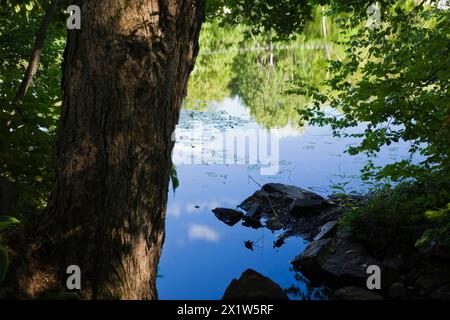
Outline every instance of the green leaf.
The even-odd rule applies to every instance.
[[[175,192],[179,185],[179,180],[177,176],[177,171],[175,165],[173,165],[172,168],[171,174],[170,179],[171,177],[173,191]]]
[[[25,4],[25,7],[27,11],[31,11],[32,10],[34,6],[32,2],[31,2],[27,4]]]
[[[2,245],[0,245],[0,281],[1,283],[4,279],[6,275],[9,264],[9,257],[7,248]]]
[[[20,223],[21,222],[17,219],[13,217],[5,216],[0,216],[0,230],[2,230]]]

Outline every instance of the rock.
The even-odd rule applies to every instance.
[[[225,208],[216,208],[212,210],[212,211],[219,220],[230,226],[234,225],[241,220],[243,216],[242,212],[237,210]]]
[[[245,211],[249,211],[253,207],[258,206],[267,201],[267,197],[268,195],[265,191],[261,190],[258,190],[252,195],[246,199],[240,204],[237,206]]]
[[[248,209],[245,215],[244,214],[244,218],[251,219],[259,219],[259,218],[261,214],[261,206],[258,204],[252,204]]]
[[[370,256],[364,247],[357,243],[345,239],[341,239],[334,241],[331,238],[323,239],[310,243],[303,253],[298,256],[292,262],[295,268],[302,272],[304,276],[313,282],[326,282],[332,285],[341,286],[345,284],[349,284],[365,286],[368,275],[367,272],[367,267],[371,265],[380,265],[379,261]]]
[[[407,292],[406,288],[403,283],[397,282],[396,282],[389,287],[388,292],[388,296],[393,299],[405,299],[406,297]]]
[[[435,273],[431,273],[429,274],[425,274],[420,277],[419,278],[416,283],[423,288],[428,290],[437,288],[446,284],[450,283],[450,278],[448,274]]]
[[[430,294],[430,298],[437,300],[450,300],[450,285],[447,285],[437,290]]]
[[[325,238],[333,236],[336,233],[338,220],[334,220],[328,222],[324,225],[321,228],[320,232],[315,236],[313,240],[315,241]]]
[[[222,299],[225,300],[254,300],[261,299],[268,300],[266,299],[277,300],[288,300],[288,297],[281,287],[270,279],[251,269],[247,269],[241,276],[239,280],[233,279],[227,288]]]
[[[388,253],[383,260],[381,265],[382,271],[382,278],[383,286],[387,288],[396,282],[398,282],[399,277],[401,273],[405,268],[406,262],[400,254]]]
[[[322,197],[310,191],[294,186],[277,183],[268,183],[263,186],[262,189],[257,191],[251,196],[242,202],[238,207],[246,211],[250,211],[253,206],[264,204],[264,211],[268,211],[270,207],[268,204],[269,198],[272,203],[273,207],[286,207],[291,210],[304,210],[310,208],[317,208],[329,205],[329,203]]]
[[[343,300],[384,300],[383,297],[375,293],[368,290],[357,287],[351,286],[346,286],[334,292],[334,296],[338,299]]]
[[[244,222],[243,225],[249,227],[256,228],[256,229],[261,227],[262,225],[260,221],[261,215],[261,207],[260,205],[255,203],[250,206],[247,211],[243,218]]]
[[[298,216],[310,213],[314,213],[315,209],[324,208],[330,204],[322,197],[310,191],[294,186],[277,183],[270,183],[263,186],[263,190],[268,193],[270,197],[275,198],[281,199],[286,202],[289,206],[289,210],[290,214],[294,216]]]
[[[306,214],[317,213],[317,209],[320,209],[325,207],[325,203],[323,200],[301,199],[296,199],[291,203],[290,208],[290,214],[293,216],[302,216]]]
[[[245,218],[242,224],[242,225],[248,227],[250,227],[256,229],[263,227],[262,223],[257,219]]]
[[[18,197],[18,192],[15,184],[8,179],[4,177],[0,176],[0,215],[10,216],[14,216],[16,213],[16,209]]]
[[[330,203],[321,196],[309,191],[298,187],[276,183],[268,183],[237,206],[246,212],[243,225],[248,227],[259,228],[263,226],[272,231],[283,229],[287,231],[292,231],[290,236],[302,236],[308,240],[312,240],[313,236],[319,233],[321,227],[328,222],[336,220],[342,212],[342,209],[335,207],[331,207]],[[330,229],[331,235],[334,231],[334,227]]]
[[[382,267],[388,268],[394,271],[399,272],[403,269],[405,268],[405,261],[401,255],[399,254],[389,254],[383,259],[382,263]]]
[[[268,220],[267,221],[265,225],[267,229],[274,231],[276,231],[284,228],[284,226],[277,217],[274,217]]]
[[[306,274],[304,275],[311,278],[319,278],[323,275],[322,266],[330,256],[332,248],[332,239],[320,239],[322,240],[315,241],[309,244],[302,253],[291,262],[295,268],[296,268]]]
[[[379,266],[380,262],[372,257],[370,255],[362,245],[345,239],[337,241],[335,251],[329,257],[323,265],[324,270],[343,281],[341,282],[365,286],[366,282],[368,276],[367,271],[368,266],[373,265]]]
[[[287,185],[279,183],[269,183],[264,185],[262,189],[273,197],[289,199],[292,201],[299,200],[301,199],[307,201],[311,201],[311,203],[322,204],[326,203],[325,199],[319,195],[312,192],[295,186]]]

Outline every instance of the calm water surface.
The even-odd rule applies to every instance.
[[[360,156],[350,156],[343,153],[347,146],[355,141],[332,138],[329,128],[308,127],[298,129],[292,124],[278,130],[279,142],[279,170],[277,174],[268,176],[260,175],[260,166],[252,164],[220,164],[223,155],[220,146],[216,145],[217,129],[235,130],[252,128],[263,131],[267,130],[256,122],[239,98],[228,98],[220,102],[213,103],[203,112],[183,110],[177,132],[177,140],[173,156],[190,149],[194,154],[200,152],[201,143],[188,135],[196,128],[201,127],[207,136],[204,141],[204,150],[218,159],[217,164],[198,164],[192,165],[186,164],[176,165],[180,184],[175,192],[170,191],[166,223],[166,238],[159,267],[158,290],[161,299],[220,299],[231,280],[240,276],[247,268],[251,268],[270,278],[285,289],[292,287],[298,288],[303,294],[307,293],[307,283],[292,271],[289,261],[303,251],[308,242],[301,238],[289,238],[284,246],[273,250],[273,242],[282,231],[273,233],[265,228],[256,230],[237,225],[231,227],[218,220],[210,210],[219,207],[235,207],[259,188],[255,181],[262,185],[269,182],[277,182],[300,186],[324,195],[331,194],[331,185],[348,182],[347,190],[364,191],[366,187],[357,178],[365,159]],[[380,164],[393,162],[407,155],[408,145],[400,144],[383,150],[376,161]],[[254,252],[243,247],[245,240],[255,241]],[[317,290],[312,292],[311,298],[319,298]],[[291,299],[299,299],[298,295],[290,294]]]

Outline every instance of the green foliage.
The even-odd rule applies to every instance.
[[[19,0],[5,0],[0,2],[0,9],[1,11],[5,11],[7,10],[12,11],[17,14],[19,13],[23,13],[24,15],[28,17],[30,13],[34,9],[42,10],[42,6],[41,2],[43,2],[44,1],[32,0],[25,1]]]
[[[179,186],[179,180],[177,174],[176,166],[174,165],[172,165],[172,168],[170,178],[171,179],[173,192],[177,191],[176,190]]]
[[[186,109],[203,110],[211,101],[221,101],[231,95],[228,85],[231,80],[232,74],[231,66],[235,57],[238,53],[239,45],[243,39],[243,28],[238,26],[234,28],[224,27],[220,27],[217,22],[204,23],[200,37],[200,53],[196,60],[195,67],[190,77],[189,82],[188,95],[183,104]]]
[[[445,207],[435,210],[430,210],[426,211],[424,215],[427,222],[429,222],[432,226],[425,230],[422,235],[417,241],[415,245],[418,249],[426,249],[435,246],[450,247],[450,202]]]
[[[331,19],[327,18],[327,40],[322,33],[322,14],[320,7],[314,10],[313,19],[306,24],[305,33],[297,36],[296,40],[280,40],[274,44],[274,49],[272,53],[273,65],[271,63],[269,46],[271,41],[267,34],[254,35],[246,39],[244,35],[248,27],[243,25],[235,25],[232,29],[226,25],[222,26],[216,21],[205,23],[200,34],[200,53],[189,81],[188,95],[184,103],[184,108],[202,110],[212,102],[219,101],[231,96],[238,96],[250,110],[252,115],[259,123],[271,128],[285,126],[297,117],[297,108],[301,108],[309,102],[308,98],[297,96],[287,96],[284,92],[295,89],[292,85],[293,81],[304,81],[319,86],[322,80],[326,78],[326,50],[325,45],[330,45],[331,56],[343,55],[339,47],[332,48],[330,41],[338,35]]]
[[[428,229],[418,242],[419,247],[431,238],[441,242],[448,242],[450,238],[449,232],[450,219],[448,202],[450,198],[450,182],[447,177],[434,174],[433,176],[415,181],[403,182],[396,186],[385,185],[374,191],[365,205],[348,211],[341,219],[341,224],[345,226],[357,237],[364,237],[370,234],[378,227],[388,230],[394,234],[398,234],[410,241],[412,246],[419,239],[424,229]]]
[[[0,244],[0,282],[2,282],[5,278],[10,261],[9,260],[9,251],[4,245]],[[19,222],[16,218],[7,216],[0,216],[0,231],[4,231],[6,229],[14,226],[21,222]],[[0,242],[1,240],[1,233],[0,235]]]
[[[8,250],[4,246],[0,244],[0,283],[3,281],[6,275],[9,264],[9,259]]]
[[[240,97],[258,122],[270,128],[287,126],[291,120],[296,118],[298,109],[305,107],[309,102],[308,98],[300,96],[287,95],[286,92],[294,89],[292,84],[297,81],[303,81],[317,85],[326,77],[326,61],[325,50],[319,41],[306,41],[302,38],[296,41],[282,42],[278,43],[279,46],[287,46],[282,50],[276,50],[273,54],[274,65],[270,66],[270,53],[266,50],[245,52],[236,57],[233,64],[233,77],[230,86],[232,94]],[[258,46],[257,40],[249,45]]]
[[[14,103],[14,98],[25,71],[34,40],[33,30],[37,30],[42,13],[37,11],[31,11],[28,17],[0,10],[0,40],[2,44],[0,48],[0,175],[8,177],[15,182],[19,189],[19,210],[22,214],[35,213],[45,206],[47,196],[53,183],[53,166],[55,133],[58,119],[61,100],[60,80],[61,76],[60,64],[65,43],[65,28],[56,23],[51,26],[41,60],[40,68],[34,79],[33,85],[23,101],[19,103]]]
[[[5,229],[15,225],[21,222],[17,219],[13,217],[5,216],[0,216],[0,231],[4,230]]]
[[[336,136],[349,136],[361,139],[361,143],[348,149],[349,154],[365,153],[375,157],[382,147],[403,140],[411,143],[411,154],[419,154],[422,160],[419,164],[406,160],[378,169],[370,161],[365,168],[365,178],[374,177],[381,179],[389,177],[395,180],[406,178],[415,178],[426,175],[433,171],[449,172],[450,146],[450,20],[450,10],[441,10],[434,6],[412,6],[410,2],[390,1],[380,1],[382,22],[380,28],[371,28],[365,25],[367,5],[353,4],[344,8],[333,7],[333,10],[344,9],[350,14],[337,20],[346,34],[341,44],[345,47],[346,53],[345,59],[332,61],[329,66],[331,77],[326,83],[328,90],[322,90],[300,83],[297,93],[307,94],[314,98],[314,105],[300,112],[303,120],[315,124],[331,126]],[[331,115],[324,112],[321,107],[325,102],[338,112]],[[346,130],[362,123],[366,124],[364,131],[358,132]]]
[[[250,27],[246,30],[247,35],[274,32],[274,39],[285,39],[294,36],[303,31],[307,22],[312,18],[312,1],[302,0],[259,0],[255,1],[241,0],[207,0],[207,14],[209,18],[220,18],[223,24],[237,25],[241,24]]]

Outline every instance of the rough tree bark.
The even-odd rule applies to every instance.
[[[198,37],[204,14],[204,0],[89,0],[74,2],[80,6],[82,14],[81,30],[69,31],[63,69],[63,85],[64,95],[59,130],[57,179],[47,210],[38,228],[38,235],[45,238],[47,259],[21,284],[30,296],[35,297],[51,286],[65,287],[66,267],[74,264],[80,266],[82,274],[82,297],[89,299],[157,299],[155,284],[156,272],[164,236],[164,223],[173,144],[171,135],[178,121],[179,112],[186,90],[187,82],[198,51]],[[58,276],[51,279],[54,271]]]

